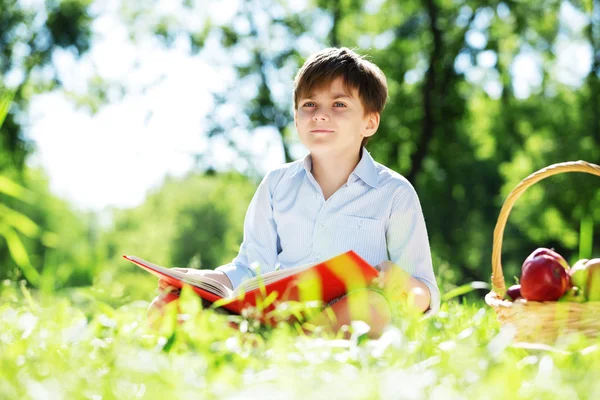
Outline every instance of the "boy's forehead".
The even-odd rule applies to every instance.
[[[346,83],[342,77],[338,77],[326,82],[315,83],[312,87],[305,89],[301,95],[303,97],[311,98],[312,97],[323,94],[327,95],[328,94],[332,97],[336,98],[341,97],[349,97],[354,98],[358,97],[357,88],[355,88]]]

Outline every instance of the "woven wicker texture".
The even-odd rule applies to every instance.
[[[496,310],[498,318],[501,324],[513,324],[516,329],[516,339],[522,341],[529,341],[549,343],[555,340],[559,335],[577,332],[589,337],[598,337],[600,333],[600,302],[589,302],[581,303],[561,301],[555,302],[538,302],[523,300],[518,300],[513,302],[503,299],[506,289],[501,260],[501,253],[504,230],[511,210],[516,201],[529,187],[546,178],[558,174],[568,172],[580,172],[600,176],[600,166],[582,160],[578,161],[554,164],[538,171],[525,178],[514,188],[505,201],[499,215],[493,237],[492,270],[492,291],[486,297],[486,302]]]

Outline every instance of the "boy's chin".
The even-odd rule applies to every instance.
[[[327,143],[323,141],[312,141],[312,142],[305,144],[311,154],[320,155],[324,155],[329,154],[335,152],[336,148],[335,143]]]

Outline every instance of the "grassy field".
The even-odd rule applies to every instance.
[[[175,309],[168,311],[159,331],[150,330],[146,323],[147,301],[111,302],[110,296],[95,287],[54,294],[31,293],[14,283],[5,282],[0,297],[0,399],[161,399],[165,398],[294,399],[563,399],[600,399],[600,344],[573,336],[551,347],[522,348],[513,343],[511,330],[500,328],[491,309],[482,302],[445,302],[439,314],[425,319],[401,309],[396,310],[395,322],[379,340],[366,340],[364,325],[355,322],[351,340],[345,340],[317,333],[312,338],[301,335],[290,326],[282,325],[274,329],[261,328],[243,321],[238,329],[231,328],[228,317],[201,308],[194,295],[184,296],[181,306],[188,320],[182,324],[175,323]]]

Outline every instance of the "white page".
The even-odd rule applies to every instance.
[[[259,275],[244,282],[233,291],[232,296],[234,297],[242,293],[249,292],[258,288],[264,284],[265,286],[270,283],[283,279],[283,278],[311,268],[320,263],[311,263],[303,265],[279,270]]]
[[[217,295],[224,298],[229,298],[233,291],[219,282],[211,278],[200,275],[186,273],[161,266],[150,262],[135,256],[127,256],[127,258],[143,265],[147,266],[156,271],[159,271],[165,275],[175,278],[190,285],[195,286]]]

